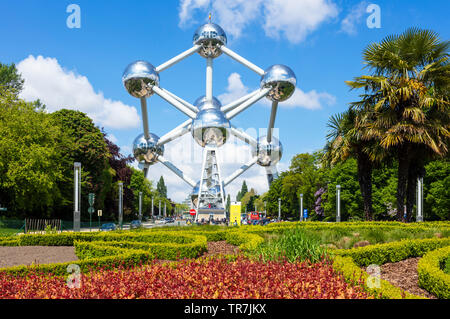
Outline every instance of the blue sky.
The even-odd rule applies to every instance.
[[[0,4],[0,63],[17,63],[26,81],[22,97],[29,100],[40,98],[51,111],[64,107],[79,109],[89,114],[99,126],[103,126],[125,153],[130,153],[133,139],[141,132],[139,101],[127,94],[121,82],[121,75],[128,63],[140,59],[146,60],[156,66],[192,46],[192,36],[196,28],[207,21],[208,12],[212,10],[212,20],[222,26],[228,35],[228,47],[264,69],[275,63],[287,64],[296,73],[298,91],[289,101],[280,104],[276,121],[284,151],[279,170],[286,169],[295,154],[317,150],[325,145],[326,123],[332,114],[344,111],[349,103],[357,98],[357,92],[350,92],[343,82],[363,73],[361,52],[369,44],[380,40],[390,34],[401,33],[409,27],[427,28],[438,32],[443,40],[449,40],[450,1],[374,1],[380,8],[381,28],[368,28],[366,21],[370,14],[365,11],[372,1],[314,0],[232,0],[212,1],[202,0],[152,1],[48,0],[44,1],[2,0]],[[205,91],[205,60],[198,55],[194,55],[161,73],[161,85],[191,103]],[[224,100],[240,96],[259,87],[259,76],[226,56],[221,56],[214,61],[214,95]],[[153,96],[148,100],[150,130],[160,136],[185,120],[186,116],[157,96]],[[257,104],[235,118],[233,124],[250,132],[267,127],[270,109],[268,102]],[[187,135],[182,141],[166,144],[166,156],[195,180],[199,178],[198,163],[189,162],[182,144],[188,141]],[[169,195],[176,200],[183,200],[190,188],[159,163],[151,168],[149,178],[156,179],[163,174],[168,184]],[[244,179],[261,194],[267,189],[263,169],[254,166],[227,189],[233,198]],[[69,4],[77,4],[81,9],[81,28],[68,28],[66,22],[69,15],[65,10]],[[238,158],[223,164],[224,175],[231,173],[244,159]],[[249,150],[240,145],[227,148],[224,152],[244,152]],[[202,151],[192,146],[191,151],[197,153]]]

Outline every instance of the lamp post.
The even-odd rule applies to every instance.
[[[303,194],[300,194],[300,221],[303,221]]]
[[[264,202],[264,206],[265,210],[264,208],[265,215],[265,218],[267,218],[267,201]]]
[[[139,220],[142,221],[142,192],[139,192]]]
[[[123,182],[119,182],[118,185],[119,203],[119,224],[120,229],[122,229],[123,223]]]
[[[159,200],[159,217],[161,217],[161,200]]]
[[[281,198],[278,198],[278,221],[282,220],[281,219]]]
[[[336,185],[336,210],[337,208],[336,215],[336,222],[340,222],[341,220],[340,202],[340,193],[341,187],[340,185]]]
[[[416,221],[419,222],[423,222],[423,177],[419,177],[418,179],[417,186],[417,214]]]
[[[166,217],[166,202],[164,202],[164,217]]]
[[[74,232],[79,232],[80,230],[81,212],[81,163],[77,162],[74,162],[74,213],[73,217],[74,219],[73,228]]]
[[[151,210],[151,217],[153,220],[154,216],[154,200],[152,196],[151,207],[152,205]]]

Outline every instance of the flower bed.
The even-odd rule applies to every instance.
[[[32,273],[25,277],[16,277],[0,272],[0,298],[121,298],[140,298],[211,299],[215,298],[240,299],[260,298],[265,299],[287,299],[291,298],[300,299],[333,299],[337,298],[354,299],[372,298],[360,287],[353,287],[345,281],[343,277],[335,272],[329,262],[325,261],[316,264],[279,262],[255,262],[245,258],[239,257],[231,261],[225,258],[201,258],[194,260],[185,260],[173,264],[149,265],[128,270],[120,269],[112,270],[102,270],[89,274],[81,274],[81,288],[68,288],[64,277],[40,276]]]

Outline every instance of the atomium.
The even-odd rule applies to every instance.
[[[261,88],[271,88],[271,90],[267,96],[270,100],[278,102],[284,101],[291,97],[295,90],[296,82],[296,77],[293,71],[289,67],[277,64],[270,67],[266,70],[264,74],[261,78],[260,85]]]
[[[252,149],[252,155],[257,157],[257,164],[261,166],[266,167],[272,166],[278,163],[282,156],[282,145],[279,140],[272,136],[271,142],[269,143],[266,136],[263,136],[258,139],[257,146]]]
[[[137,98],[146,98],[150,97],[153,93],[152,88],[154,85],[159,86],[159,74],[155,70],[152,64],[145,61],[137,61],[128,65],[124,72],[122,77],[122,81],[128,93]]]
[[[156,134],[150,133],[148,139],[145,138],[144,133],[137,136],[133,143],[133,154],[135,159],[139,162],[144,162],[149,165],[154,165],[157,161],[159,156],[163,156],[164,152],[164,145],[157,145],[159,138]]]
[[[227,39],[226,35],[224,31],[221,27],[216,24],[212,23],[208,23],[199,27],[195,32],[193,38],[193,44],[202,46],[198,52],[202,57],[209,58],[214,58],[218,57],[222,53],[219,46],[227,44]]]
[[[199,110],[196,117],[192,122],[191,132],[193,137],[198,144],[203,147],[208,146],[213,146],[220,147],[226,143],[228,135],[228,130],[231,126],[229,121],[220,109],[221,105],[218,99],[213,97],[212,101],[207,101],[205,97],[201,97],[196,100],[196,105]]]
[[[276,164],[280,161],[283,149],[279,140],[272,135],[279,102],[285,101],[293,95],[297,82],[295,74],[289,67],[279,64],[274,65],[264,70],[239,55],[227,47],[227,37],[223,29],[216,24],[209,22],[199,27],[194,34],[192,47],[156,67],[146,61],[137,61],[127,66],[122,78],[123,84],[128,92],[133,96],[140,99],[144,132],[135,139],[133,145],[133,155],[147,173],[150,165],[160,162],[191,186],[190,199],[197,212],[196,219],[200,209],[210,208],[225,212],[225,187],[255,164],[265,167],[269,185],[277,175]],[[214,59],[223,53],[248,68],[260,77],[260,88],[224,105],[213,95],[213,71]],[[200,96],[192,105],[166,89],[160,87],[160,73],[195,53],[197,53],[206,59],[206,84],[205,95]],[[188,133],[192,134],[193,139],[203,148],[203,158],[200,179],[203,183],[195,182],[164,157],[164,145]],[[147,99],[154,94],[157,95],[186,115],[188,119],[161,137],[149,132],[147,108]],[[265,97],[272,101],[272,109],[268,126],[268,136],[264,136],[256,140],[244,132],[231,125],[230,120]],[[229,176],[222,179],[218,154],[220,147],[229,141],[229,133],[252,147],[252,158]]]

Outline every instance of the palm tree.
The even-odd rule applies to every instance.
[[[355,157],[357,161],[358,180],[363,200],[365,220],[373,220],[372,191],[372,178],[373,162],[370,158],[367,150],[368,142],[361,139],[361,134],[356,128],[356,122],[359,117],[355,110],[350,109],[343,113],[331,116],[327,125],[330,130],[327,136],[327,142],[323,159],[324,165],[332,165],[344,161],[350,157]]]
[[[449,103],[448,99],[450,72],[448,60],[449,41],[441,42],[437,34],[431,31],[413,28],[400,35],[389,36],[380,43],[375,43],[368,46],[363,53],[365,63],[373,74],[356,78],[346,83],[353,89],[363,88],[365,93],[361,95],[361,101],[353,103],[352,107],[360,112],[360,118],[357,122],[357,130],[362,132],[362,140],[376,140],[383,149],[397,158],[398,164],[397,209],[397,220],[403,220],[403,210],[406,205],[406,221],[411,221],[417,177],[424,174],[424,164],[429,156],[443,156],[448,152],[449,128]]]

